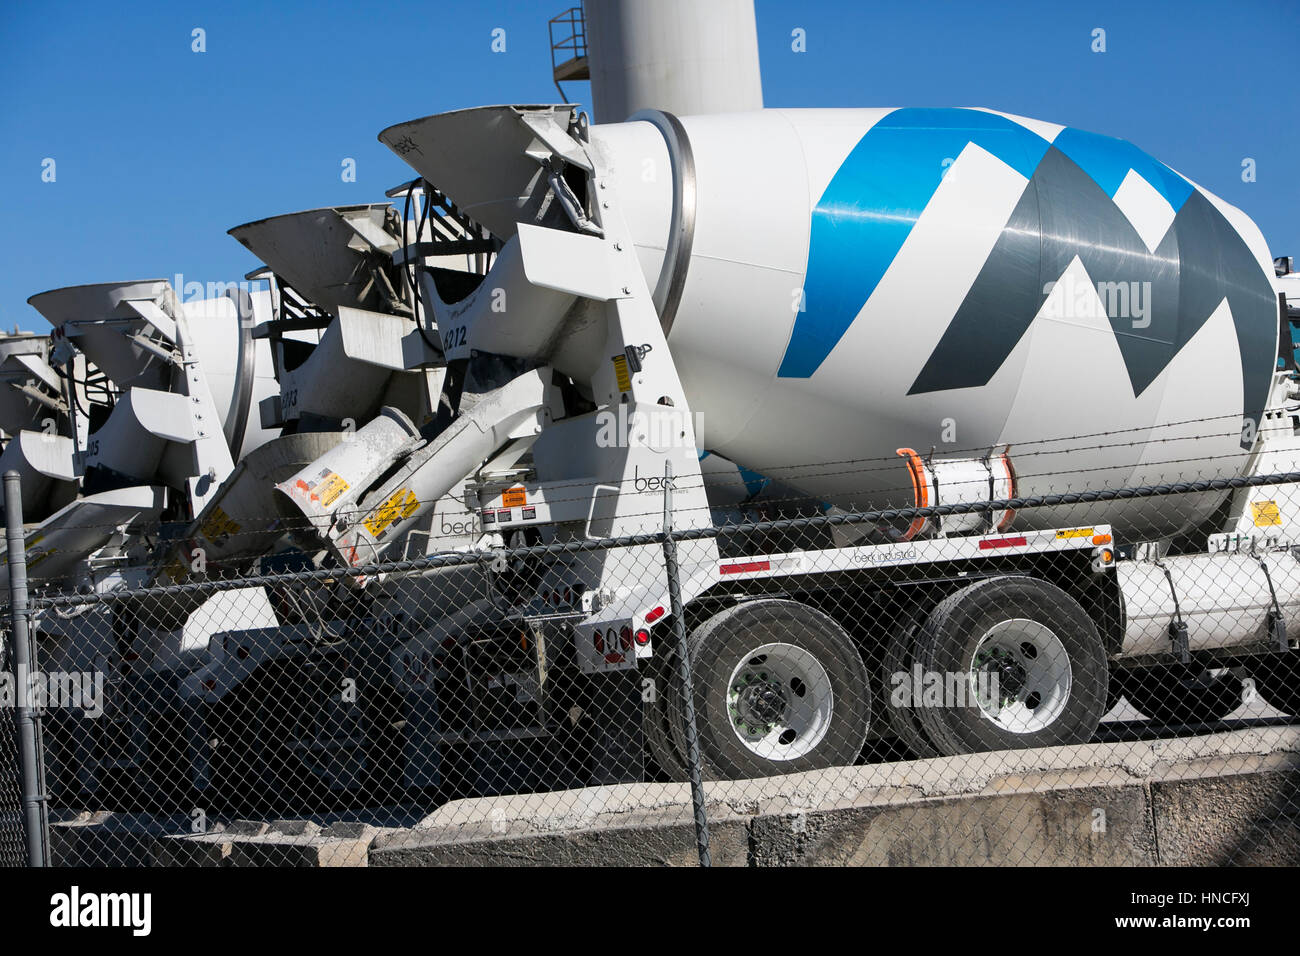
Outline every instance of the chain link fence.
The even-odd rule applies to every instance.
[[[14,708],[5,708],[0,713],[0,867],[17,867],[26,865],[27,853],[21,797],[20,774],[20,754]],[[12,673],[12,635],[7,627],[0,634],[0,676]]]
[[[29,553],[53,861],[57,865],[347,865],[420,862],[1009,863],[1296,862],[1300,812],[1293,718],[1300,710],[1300,554],[1275,523],[1300,474],[1283,474],[862,512],[830,508],[818,517],[786,519],[769,503],[730,523],[672,530],[672,482],[645,515],[644,533],[614,538],[507,533],[492,546],[356,568],[331,565],[282,519],[223,529],[258,557],[216,558],[167,525],[132,531],[148,547],[79,579],[43,579]],[[22,860],[12,721],[0,721],[0,863]],[[1128,541],[1096,515],[1119,515],[1162,534]]]

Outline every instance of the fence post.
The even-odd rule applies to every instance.
[[[20,753],[21,796],[29,866],[49,867],[48,813],[45,800],[44,763],[42,758],[40,716],[31,694],[31,679],[37,665],[35,648],[30,629],[20,475],[12,469],[3,475],[11,623],[14,658],[16,699],[15,715]]]
[[[665,470],[665,485],[663,531],[663,551],[674,633],[678,650],[678,673],[682,684],[684,729],[686,744],[685,759],[688,767],[700,864],[705,867],[711,866],[710,837],[706,813],[694,701],[692,668],[685,627],[675,540],[673,536],[672,513],[672,464],[667,462]]]

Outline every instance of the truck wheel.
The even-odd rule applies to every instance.
[[[1294,717],[1300,717],[1300,651],[1291,651],[1285,655],[1260,659],[1251,675],[1256,683],[1260,693],[1269,705]]]
[[[708,619],[689,636],[695,689],[696,722],[704,776],[713,779],[743,779],[854,764],[864,746],[870,718],[869,681],[863,659],[849,635],[830,616],[793,600],[767,599],[734,605]],[[673,679],[669,709],[671,729],[679,754],[687,753],[679,681]]]
[[[1175,664],[1165,664],[1117,671],[1116,677],[1121,693],[1135,707],[1150,719],[1165,724],[1211,723],[1221,721],[1243,703],[1242,680],[1228,671],[1215,673],[1203,667]]]
[[[914,699],[910,693],[902,700],[896,690],[901,686],[910,689],[913,672],[912,648],[918,625],[911,619],[899,623],[886,644],[881,677],[883,705],[889,730],[901,741],[914,758],[923,759],[940,756],[938,752],[924,733],[917,712],[913,707]],[[898,675],[904,675],[904,683],[900,685]]]
[[[944,755],[1086,743],[1091,739],[1106,709],[1108,666],[1102,641],[1083,608],[1065,592],[1047,582],[1027,577],[998,577],[974,583],[942,600],[918,632],[913,652],[926,677],[917,713],[928,738]]]

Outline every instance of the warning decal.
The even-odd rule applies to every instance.
[[[627,358],[623,355],[618,355],[612,359],[615,369],[617,384],[621,392],[631,392],[631,387]]]
[[[363,525],[370,534],[377,538],[387,531],[391,525],[410,516],[418,508],[419,502],[414,492],[409,489],[402,488],[393,493],[371,516],[364,521]]]
[[[232,536],[240,531],[241,526],[237,523],[219,506],[214,506],[210,515],[201,526],[200,534],[210,541],[214,541],[223,536]]]
[[[318,503],[326,508],[339,498],[351,485],[340,475],[326,467],[316,478],[309,482],[305,482],[300,479],[296,482],[296,488],[307,494],[310,500]]]
[[[1279,506],[1275,500],[1267,500],[1260,502],[1252,502],[1251,506],[1255,527],[1281,526],[1282,522]]]

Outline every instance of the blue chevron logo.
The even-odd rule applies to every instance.
[[[1027,187],[983,269],[908,394],[985,385],[1018,342],[1045,301],[1044,280],[1056,280],[1074,256],[1080,256],[1089,275],[1149,282],[1158,287],[1160,308],[1145,337],[1112,321],[1136,396],[1152,382],[1225,297],[1229,299],[1242,359],[1244,414],[1258,421],[1267,397],[1268,377],[1254,374],[1272,363],[1276,332],[1276,304],[1269,284],[1246,244],[1218,210],[1177,173],[1125,141],[1065,128],[1052,143],[1006,117],[971,109],[899,109],[866,132],[840,166],[813,211],[803,301],[778,371],[778,377],[808,378],[818,370],[866,304],[941,183],[944,158],[957,157],[969,142],[976,144],[1026,176]],[[1113,199],[1131,169],[1168,202],[1176,216],[1158,249],[1151,252]],[[1039,192],[1053,199],[1040,207]]]
[[[810,377],[838,343],[887,270],[941,182],[944,158],[956,157],[968,143],[978,144],[1029,179],[1049,144],[1024,127],[1001,116],[973,109],[897,109],[867,131],[840,167],[813,210],[804,300],[778,373],[780,377]]]

